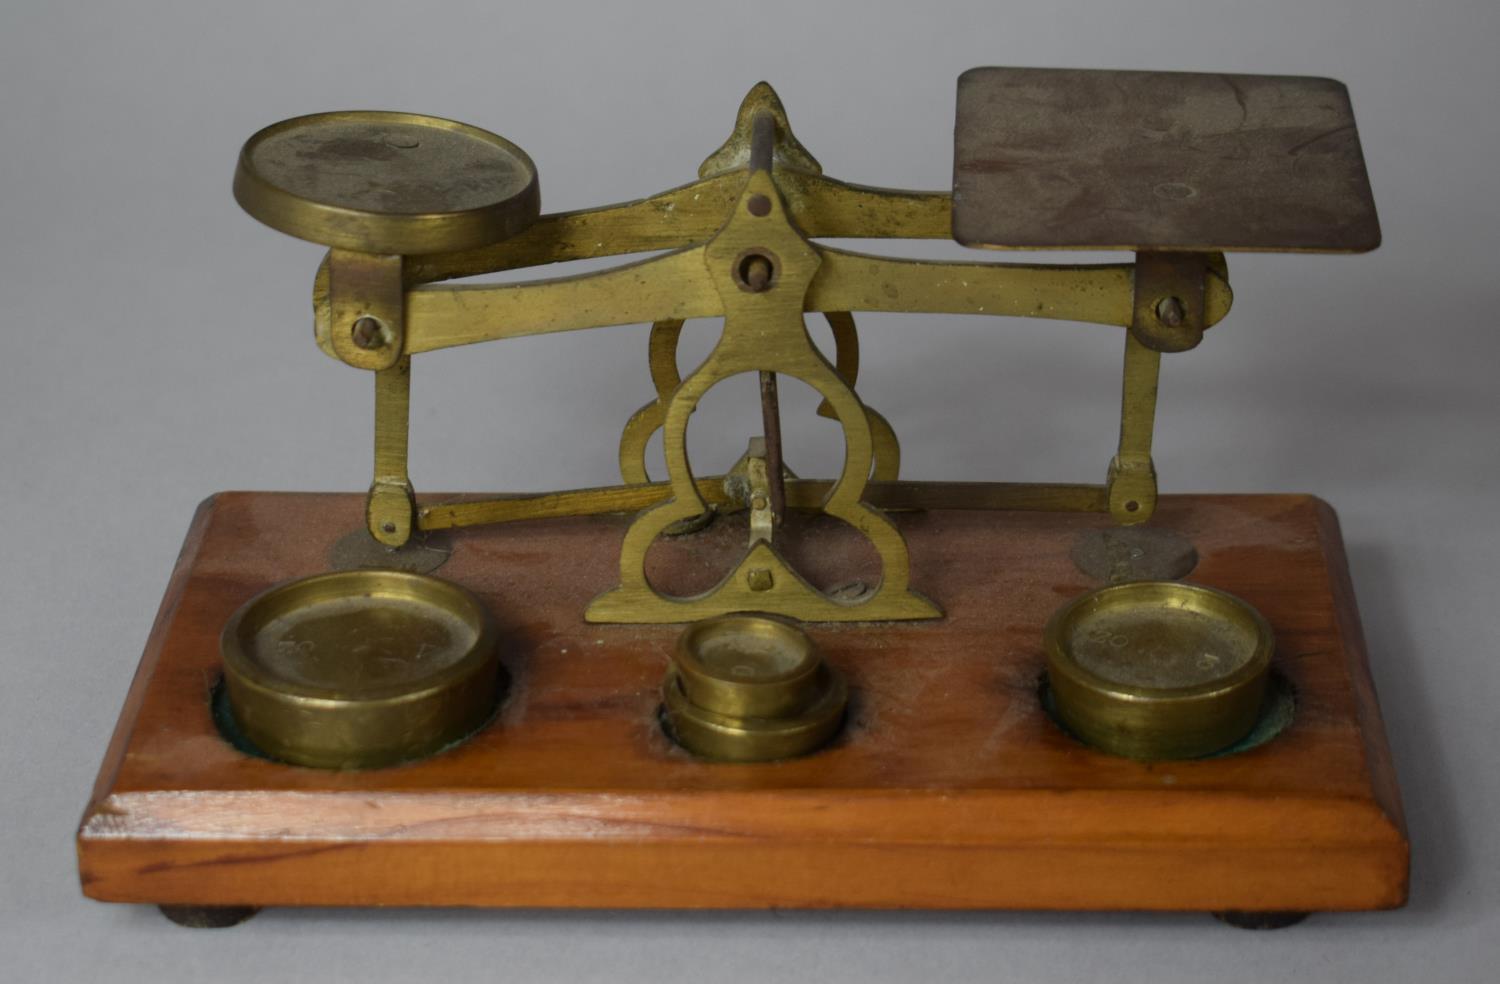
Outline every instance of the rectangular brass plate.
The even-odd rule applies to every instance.
[[[1089,70],[975,68],[959,78],[955,142],[953,236],[963,245],[994,248],[1364,252],[1380,244],[1380,230],[1347,91],[1336,80],[1304,77]]]

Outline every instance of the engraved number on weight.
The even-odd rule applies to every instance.
[[[1106,628],[1095,628],[1088,633],[1089,641],[1118,652],[1129,650],[1132,657],[1143,662],[1158,666],[1170,664],[1174,659],[1174,654],[1171,648],[1159,642],[1143,645],[1133,641],[1129,635],[1124,633],[1114,632]],[[1199,665],[1206,669],[1217,663],[1217,658],[1205,652],[1204,657],[1214,661],[1205,665],[1200,657]]]
[[[1115,649],[1122,649],[1130,644],[1129,636],[1118,633],[1113,633],[1107,629],[1094,629],[1089,634],[1090,641],[1109,646]]]

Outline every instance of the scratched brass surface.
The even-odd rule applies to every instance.
[[[497,658],[495,629],[483,605],[466,589],[430,576],[390,570],[361,570],[318,575],[278,585],[250,600],[226,624],[221,639],[227,698],[237,728],[259,749],[276,760],[324,768],[369,768],[420,758],[468,735],[492,713],[504,677]]]
[[[372,253],[418,254],[471,248],[498,241],[523,230],[538,214],[540,201],[535,166],[523,150],[496,135],[462,123],[408,113],[355,111],[316,114],[283,121],[255,133],[242,149],[234,180],[235,197],[250,214],[282,232],[321,244]]]
[[[953,235],[964,245],[1000,248],[1363,252],[1380,244],[1380,230],[1347,90],[1334,79],[1283,76],[989,67],[972,69],[960,76],[955,134]]]
[[[673,654],[673,664],[686,697],[698,706],[724,714],[751,717],[775,717],[793,714],[811,702],[818,692],[817,679],[822,660],[810,638],[794,625],[765,617],[736,615],[706,620],[688,626],[680,635]]]
[[[794,624],[758,615],[737,615],[709,619],[689,625],[679,637],[663,691],[663,722],[669,734],[686,749],[701,757],[726,761],[767,761],[807,754],[831,740],[841,724],[847,700],[847,687],[841,676],[827,666],[812,639]]]
[[[831,178],[796,136],[775,90],[761,82],[743,100],[728,139],[703,162],[695,181],[636,201],[537,216],[534,168],[513,145],[462,124],[396,114],[325,114],[271,126],[248,143],[236,192],[251,213],[287,231],[333,244],[313,284],[315,339],[325,354],[375,374],[375,465],[366,518],[371,538],[398,550],[418,532],[543,516],[637,510],[621,548],[619,585],[588,606],[594,621],[685,622],[749,609],[811,620],[862,621],[936,617],[941,604],[911,592],[905,544],[881,509],[939,507],[956,497],[981,508],[1100,510],[1122,527],[1146,523],[1154,514],[1158,487],[1152,448],[1162,354],[1196,347],[1233,304],[1222,248],[1357,250],[1374,247],[1378,230],[1344,88],[1327,80],[1245,76],[976,69],[961,79],[955,194],[860,186]],[[854,311],[1025,317],[1124,329],[1119,444],[1100,485],[944,484],[901,482],[897,429],[855,393],[860,356]],[[627,420],[617,450],[622,486],[450,503],[419,503],[407,467],[412,355],[481,342],[640,323],[653,325],[647,361],[653,398]],[[387,221],[409,220],[333,171],[326,187],[313,171],[347,157],[343,129],[376,125],[480,143],[411,172],[460,210],[433,221],[419,247],[389,238]],[[766,441],[735,473],[762,479],[749,497],[729,489],[730,479],[696,477],[686,451],[686,421],[707,391],[735,374],[760,374]],[[858,597],[830,597],[812,588],[782,557],[776,543],[781,509],[819,510],[848,523],[869,540],[882,564],[880,581]],[[722,509],[751,509],[751,535],[741,562],[720,585],[696,597],[664,596],[644,577],[644,556],[658,536],[690,536]],[[821,241],[838,237],[937,239],[951,234],[976,244],[1135,247],[1137,262],[1087,265],[925,261],[840,250]],[[777,375],[794,375],[822,396],[817,412],[840,423],[846,451],[843,469],[831,479],[800,478],[781,458]],[[493,283],[445,283],[457,278],[628,253],[656,254],[581,275]],[[724,329],[711,355],[686,377],[677,368],[677,344],[685,319],[722,318]],[[466,185],[450,165],[467,154],[498,154],[519,165],[503,180]],[[303,136],[326,140],[306,170],[270,163],[269,149]],[[832,363],[810,342],[804,313],[822,312],[834,330]],[[368,221],[357,236],[329,238],[326,208],[344,209]],[[661,429],[668,473],[658,482],[646,473],[646,446]],[[1028,224],[1055,241],[1014,242],[988,232]],[[391,129],[377,157],[422,151]],[[1027,196],[992,195],[996,182],[1040,182]],[[450,219],[481,214],[484,233],[456,233]],[[252,185],[274,171],[281,183],[269,199]],[[389,162],[355,165],[354,175],[389,173]],[[291,218],[264,202],[285,199]]]
[[[1048,624],[1044,634],[1048,678],[1060,719],[1076,734],[1099,749],[1138,759],[1190,759],[1218,751],[1243,738],[1254,725],[1262,706],[1274,643],[1272,629],[1252,607],[1232,595],[1199,585],[1173,581],[1132,581],[1092,591],[1063,606]]]
[[[909,588],[909,563],[904,541],[885,515],[862,498],[875,458],[870,416],[852,389],[810,341],[802,316],[803,297],[820,261],[818,254],[785,218],[784,206],[769,170],[753,170],[724,230],[704,247],[698,261],[704,283],[718,295],[725,319],[724,332],[712,353],[674,392],[663,421],[663,442],[673,497],[643,512],[626,535],[621,552],[620,586],[594,600],[585,615],[592,622],[682,621],[746,610],[772,611],[806,620],[839,621],[937,617],[940,609]],[[855,604],[819,593],[788,566],[767,535],[753,535],[741,562],[716,588],[693,598],[665,597],[649,583],[644,570],[647,549],[671,525],[700,516],[708,508],[698,491],[687,455],[688,419],[710,387],[732,376],[752,370],[794,376],[815,389],[833,408],[844,431],[846,452],[843,470],[818,508],[852,526],[870,540],[883,562],[880,582]],[[748,258],[765,257],[773,270],[765,285],[756,287],[743,276]]]

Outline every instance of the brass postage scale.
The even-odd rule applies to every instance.
[[[317,346],[374,378],[374,477],[367,494],[223,493],[205,502],[195,518],[78,836],[82,885],[92,898],[154,904],[188,925],[229,925],[261,906],[856,907],[1204,910],[1245,926],[1282,925],[1309,911],[1393,907],[1405,900],[1408,844],[1336,521],[1324,503],[1301,495],[1159,495],[1151,443],[1162,355],[1193,349],[1231,309],[1226,251],[1363,252],[1379,244],[1378,224],[1345,87],[1317,78],[978,68],[959,79],[953,193],[894,191],[833,180],[793,134],[775,92],[757,84],[694,182],[632,203],[542,215],[535,164],[520,148],[480,128],[390,111],[329,113],[288,120],[254,134],[241,152],[233,192],[250,215],[283,232],[330,247],[313,287]],[[1124,353],[1118,450],[1097,484],[946,483],[901,477],[899,425],[859,398],[856,311],[1024,317],[1086,323]],[[620,435],[618,486],[537,494],[444,496],[418,493],[407,472],[409,392],[420,354],[474,343],[639,323],[652,325],[641,377],[645,402]],[[694,409],[713,386],[744,372],[759,376],[759,433],[726,475],[696,473],[685,440]],[[951,238],[971,248],[1132,251],[1133,262],[1081,265],[917,261],[840,250],[826,240]],[[783,456],[780,378],[810,385],[846,445],[840,474],[806,478]],[[650,257],[578,276],[489,284],[448,280],[631,252]],[[684,321],[723,319],[712,354],[683,376],[676,355]],[[660,430],[667,472],[648,475],[647,442]],[[809,317],[832,327],[831,359],[810,340]],[[540,406],[501,409],[494,426],[521,426]]]

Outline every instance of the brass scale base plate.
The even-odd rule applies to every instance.
[[[1080,572],[1068,555],[1084,531],[1107,527],[1107,516],[934,510],[895,517],[911,548],[915,587],[942,601],[948,615],[934,622],[808,627],[852,691],[848,725],[829,748],[802,759],[770,764],[705,764],[672,745],[657,726],[661,682],[680,626],[592,626],[581,619],[587,601],[608,587],[628,516],[571,517],[464,531],[440,575],[472,589],[495,614],[511,690],[493,722],[460,746],[409,766],[346,772],[289,767],[241,753],[218,732],[209,699],[220,673],[217,635],[235,609],[270,584],[326,570],[333,545],[362,519],[363,495],[226,492],[207,501],[195,517],[77,836],[83,891],[105,901],[214,906],[874,907],[1304,911],[1395,907],[1405,902],[1408,849],[1398,796],[1334,515],[1318,500],[1301,496],[1164,496],[1154,523],[1192,539],[1201,558],[1189,579],[1236,593],[1261,611],[1277,633],[1274,668],[1297,692],[1293,723],[1270,743],[1226,758],[1149,764],[1103,755],[1065,735],[1041,707],[1042,626],[1062,602],[1102,583]],[[799,562],[817,581],[859,565],[858,543],[814,523]],[[655,561],[665,581],[711,577],[698,553],[670,543]]]

